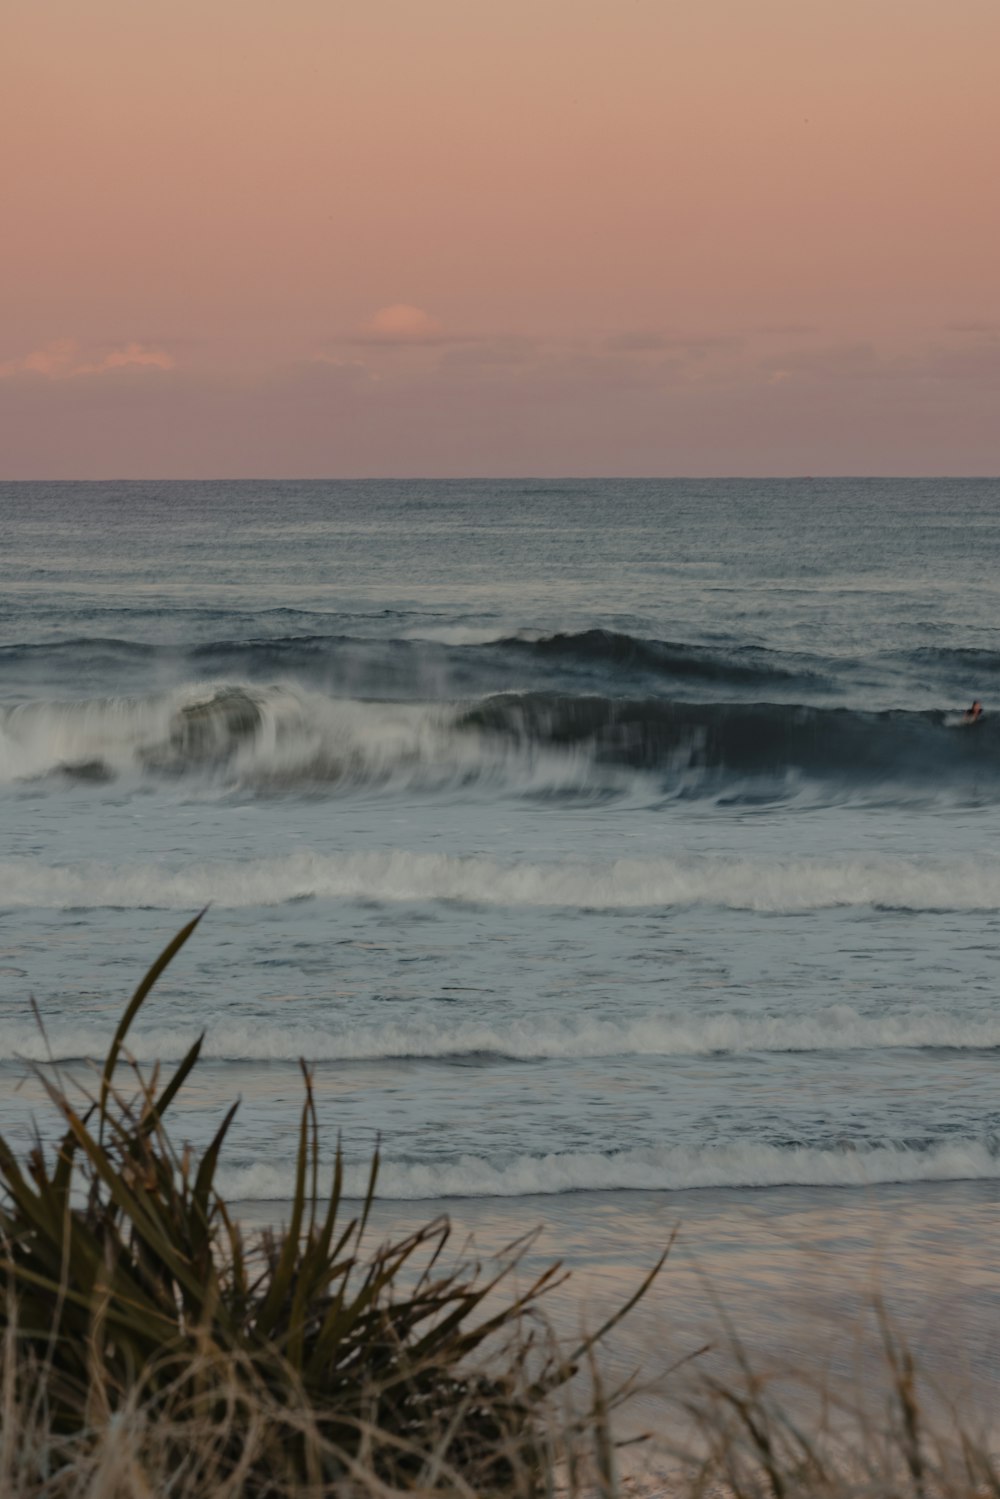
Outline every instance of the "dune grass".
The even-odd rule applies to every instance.
[[[4,1352],[0,1494],[27,1492],[52,1472],[111,1462],[108,1432],[119,1432],[113,1462],[172,1474],[172,1493],[320,1493],[355,1483],[404,1488],[534,1492],[552,1471],[548,1415],[554,1393],[569,1383],[600,1337],[637,1301],[658,1270],[658,1264],[606,1326],[569,1351],[552,1338],[538,1303],[562,1276],[554,1263],[523,1289],[514,1275],[525,1245],[513,1244],[490,1275],[477,1262],[448,1256],[450,1225],[443,1217],[376,1249],[364,1242],[380,1161],[373,1157],[365,1201],[351,1214],[343,1196],[343,1156],[337,1147],[329,1192],[320,1187],[320,1142],[310,1074],[303,1064],[304,1094],[287,1224],[247,1241],[216,1186],[216,1170],[237,1105],[230,1107],[204,1153],[174,1147],[166,1118],[200,1057],[199,1038],[169,1079],[126,1066],[128,1031],[162,972],[195,930],[200,917],[188,924],[158,957],[129,1002],[85,1107],[54,1063],[37,1069],[64,1133],[49,1155],[38,1139],[23,1165],[0,1138],[0,1326]]]

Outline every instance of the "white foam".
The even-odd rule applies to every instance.
[[[847,1006],[831,1006],[810,1015],[723,1013],[711,1017],[669,1012],[629,1021],[605,1021],[589,1017],[563,1021],[531,1016],[500,1022],[419,1023],[280,1025],[263,1018],[209,1021],[201,1056],[208,1061],[350,1062],[404,1058],[429,1060],[487,1054],[519,1061],[650,1056],[807,1052],[834,1050],[862,1051],[907,1048],[1000,1049],[1000,1016],[958,1017],[951,1012],[922,1010],[868,1017]],[[128,1052],[143,1064],[177,1061],[195,1040],[195,1027],[141,1027],[129,1034]],[[48,1027],[48,1043],[56,1060],[104,1057],[110,1040],[108,1029],[62,1022]],[[50,1054],[36,1027],[24,1022],[5,1026],[0,1041],[0,1059],[44,1060]]]
[[[168,736],[171,720],[179,704],[169,695],[143,699],[119,697],[82,702],[55,702],[25,703],[0,711],[0,784],[48,774],[61,767],[99,762],[119,775],[134,768],[141,745],[159,743]]]
[[[145,698],[112,698],[75,702],[31,702],[0,710],[0,784],[93,767],[116,776],[142,777],[181,773],[211,778],[226,785],[277,786],[308,784],[434,790],[477,783],[512,787],[519,791],[590,791],[596,779],[602,788],[613,783],[625,789],[637,781],[635,773],[602,767],[598,777],[587,747],[559,748],[512,742],[465,724],[456,728],[456,705],[440,703],[377,703],[330,695],[287,683],[264,686],[205,680]]]
[[[821,858],[766,860],[714,855],[602,862],[502,862],[486,857],[420,853],[400,849],[327,855],[304,849],[290,855],[240,861],[211,861],[172,870],[159,864],[49,866],[28,858],[0,862],[0,907],[194,909],[210,903],[226,908],[269,906],[304,898],[382,902],[462,901],[489,906],[617,910],[703,905],[758,912],[798,912],[831,908],[872,906],[900,910],[1000,911],[1000,861],[995,859]]]
[[[608,1154],[577,1152],[518,1157],[503,1164],[468,1155],[442,1163],[384,1162],[378,1177],[377,1196],[393,1200],[434,1200],[461,1197],[516,1197],[586,1191],[652,1190],[667,1191],[713,1188],[760,1188],[786,1186],[856,1188],[880,1184],[1000,1179],[1000,1159],[981,1142],[965,1140],[917,1151],[892,1143],[860,1150],[742,1144],[711,1147],[653,1147]],[[287,1200],[289,1189],[288,1167],[259,1164],[222,1170],[219,1181],[221,1191],[229,1200]],[[346,1195],[356,1198],[365,1195],[369,1170],[367,1163],[347,1169]]]
[[[115,773],[139,772],[168,762],[178,769],[199,768],[199,760],[223,760],[231,775],[287,775],[315,765],[325,772],[383,774],[405,761],[441,761],[447,747],[451,755],[474,752],[477,735],[457,736],[450,732],[451,712],[421,704],[369,704],[284,685],[255,687],[212,681],[193,683],[147,698],[113,698],[74,702],[30,702],[0,711],[0,782],[48,774],[60,768],[100,761]],[[244,705],[254,721],[250,731],[234,732],[227,719],[226,705]],[[198,725],[203,743],[193,749],[185,730],[192,709],[209,710]]]

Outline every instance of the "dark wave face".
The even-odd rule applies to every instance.
[[[990,719],[966,726],[959,716],[939,712],[869,712],[764,703],[687,703],[657,699],[634,700],[525,694],[498,697],[482,701],[463,715],[460,723],[512,741],[565,749],[585,747],[600,762],[668,772],[701,771],[718,783],[727,776],[778,778],[796,775],[839,783],[874,784],[894,782],[943,785],[967,789],[999,785],[996,738]]]

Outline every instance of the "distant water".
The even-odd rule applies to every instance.
[[[151,1000],[132,1042],[141,1060],[176,1059],[204,1028],[206,1058],[177,1127],[203,1141],[237,1092],[245,1098],[224,1168],[229,1192],[265,1203],[286,1197],[301,1090],[297,1058],[313,1062],[327,1139],[342,1131],[357,1192],[376,1133],[382,1134],[384,1198],[423,1199],[728,1188],[760,1206],[770,1188],[1000,1181],[1000,485],[993,481],[509,482],[0,485],[0,1128],[23,1133],[40,1097],[17,1059],[45,1054],[27,1003],[37,996],[57,1058],[99,1057],[135,979],[187,916],[210,902],[201,930]],[[957,717],[975,695],[988,717],[970,730]]]

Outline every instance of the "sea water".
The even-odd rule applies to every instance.
[[[200,908],[209,911],[142,1011],[128,1044],[140,1062],[175,1062],[204,1031],[203,1059],[175,1116],[175,1132],[203,1145],[236,1095],[243,1100],[223,1158],[222,1188],[262,1218],[281,1216],[303,1099],[299,1059],[311,1065],[326,1148],[343,1139],[349,1193],[362,1194],[375,1141],[381,1140],[380,1222],[427,1217],[444,1205],[502,1236],[530,1219],[563,1226],[554,1243],[584,1263],[613,1229],[627,1265],[643,1266],[680,1216],[719,1246],[735,1224],[805,1212],[833,1244],[852,1203],[912,1221],[914,1238],[960,1223],[944,1264],[986,1269],[991,1260],[1000,1174],[1000,492],[996,481],[480,481],[0,485],[0,1130],[22,1142],[48,1114],[25,1063],[51,1055],[77,1070],[104,1053],[126,997],[161,946]],[[977,696],[985,719],[967,728],[960,713]]]

